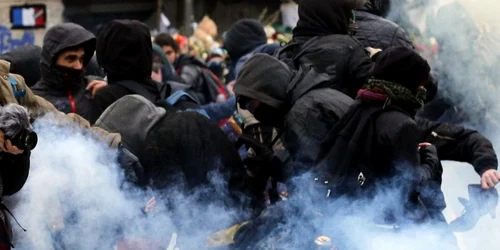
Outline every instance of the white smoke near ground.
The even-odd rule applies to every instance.
[[[32,151],[30,175],[23,189],[12,197],[8,197],[6,201],[18,221],[28,231],[24,232],[12,221],[15,249],[114,249],[119,242],[121,249],[166,249],[174,236],[177,242],[176,247],[182,249],[200,249],[204,244],[209,234],[229,226],[240,215],[217,200],[220,195],[207,193],[203,189],[188,196],[173,187],[162,194],[147,190],[124,188],[124,172],[116,163],[117,150],[111,149],[101,143],[90,138],[80,129],[68,127],[63,128],[51,125],[46,119],[41,119],[34,124],[39,137],[39,145]],[[215,187],[215,191],[223,195],[226,183],[216,174],[212,174],[211,181]],[[156,197],[156,205],[153,212],[146,214],[142,211],[151,197]],[[199,198],[214,199],[211,204],[198,205]],[[168,195],[168,203],[161,196]]]

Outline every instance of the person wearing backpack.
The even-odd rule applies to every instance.
[[[89,121],[92,125],[97,120],[107,107],[125,95],[134,94],[138,94],[153,102],[164,100],[170,93],[170,86],[166,84],[157,82],[151,79],[153,57],[152,44],[149,28],[144,24],[138,21],[132,20],[114,20],[101,32],[97,40],[97,59],[107,75],[108,85],[100,90],[96,93],[92,104],[91,115]]]
[[[352,37],[356,30],[356,26],[354,22],[354,16],[352,11],[363,5],[365,1],[352,0],[340,1],[305,0],[299,2],[299,21],[293,32],[293,38],[291,42],[280,50],[277,56],[291,68],[296,70],[303,64],[312,64],[319,73],[325,73],[331,76],[328,87],[338,90],[347,95],[354,98],[357,92],[370,76],[373,64],[364,48],[356,39]]]
[[[314,170],[319,178],[329,182],[329,190],[334,190],[330,196],[337,197],[345,196],[357,199],[374,197],[380,188],[387,188],[397,182],[397,190],[402,192],[400,204],[390,204],[390,206],[404,204],[408,216],[415,221],[430,219],[414,211],[422,211],[420,204],[420,199],[429,198],[434,199],[437,206],[445,200],[440,197],[418,197],[419,190],[424,190],[428,185],[441,186],[442,169],[435,146],[420,141],[418,127],[414,117],[417,111],[423,106],[426,96],[426,91],[424,87],[428,82],[429,78],[430,67],[426,61],[412,49],[401,47],[396,47],[381,52],[377,59],[371,79],[358,93],[358,97],[349,110],[329,132],[324,142],[318,163]],[[392,206],[384,209],[394,209]],[[398,223],[392,221],[388,223]]]
[[[339,91],[328,88],[329,75],[316,72],[314,67],[301,67],[299,71],[293,71],[285,64],[274,57],[264,54],[256,54],[244,65],[236,82],[234,90],[236,94],[240,108],[250,111],[261,124],[270,125],[281,131],[283,143],[286,150],[290,155],[292,160],[292,169],[287,170],[284,178],[289,179],[285,176],[293,176],[310,170],[318,156],[322,140],[329,130],[344,114],[353,100]]]

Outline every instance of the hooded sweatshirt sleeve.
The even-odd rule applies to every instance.
[[[498,165],[497,157],[494,149],[492,143],[477,131],[467,129],[463,127],[457,126],[447,123],[442,123],[434,122],[421,118],[416,119],[419,129],[420,137],[426,142],[436,145],[440,160],[446,160],[466,162],[474,166],[475,171],[480,175],[486,171],[492,169],[497,169]]]

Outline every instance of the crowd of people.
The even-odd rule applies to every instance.
[[[272,231],[287,219],[283,211],[301,214],[303,196],[316,197],[313,207],[323,214],[338,214],[338,207],[330,206],[341,200],[356,201],[373,199],[379,191],[391,187],[399,191],[398,202],[380,211],[378,220],[389,225],[433,223],[442,227],[442,239],[450,246],[458,246],[443,214],[446,205],[441,188],[443,172],[441,161],[448,160],[470,163],[481,178],[481,189],[492,192],[500,181],[497,157],[491,141],[479,132],[479,127],[469,128],[463,124],[482,124],[449,96],[456,79],[443,63],[453,64],[456,46],[448,41],[453,32],[465,32],[461,29],[434,34],[440,45],[436,58],[438,62],[431,62],[405,29],[410,20],[387,20],[388,14],[396,2],[388,0],[354,0],[344,1],[300,0],[298,10],[299,20],[293,30],[293,38],[286,44],[275,43],[260,22],[254,19],[239,19],[221,38],[221,45],[208,48],[203,56],[171,33],[160,33],[153,37],[145,24],[135,20],[113,20],[95,35],[75,23],[57,24],[46,31],[42,47],[24,46],[0,55],[0,105],[17,104],[27,108],[32,122],[50,114],[52,122],[58,126],[76,126],[87,131],[87,135],[119,151],[116,161],[130,186],[122,192],[151,188],[164,193],[163,198],[168,200],[168,189],[179,188],[186,194],[199,187],[211,189],[210,175],[217,170],[227,182],[227,197],[215,196],[197,201],[207,205],[220,197],[227,205],[250,213],[228,231],[237,230],[218,243],[231,249],[256,249],[257,243],[272,236]],[[1,164],[0,194],[6,197],[19,191],[27,180],[30,169],[30,151],[15,145],[0,131]],[[5,205],[1,214],[0,249],[10,249],[12,243]],[[311,249],[314,238],[296,244],[297,249]],[[334,245],[352,249],[341,239],[336,239]],[[473,71],[466,71],[468,81],[474,80]],[[460,9],[455,2],[443,8]]]

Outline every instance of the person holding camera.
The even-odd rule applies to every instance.
[[[0,107],[0,200],[0,250],[6,249],[10,249],[12,237],[6,212],[10,212],[3,202],[3,196],[9,196],[18,192],[24,185],[28,177],[30,166],[30,151],[36,146],[37,140],[37,135],[32,130],[27,109],[17,104],[10,104]]]

